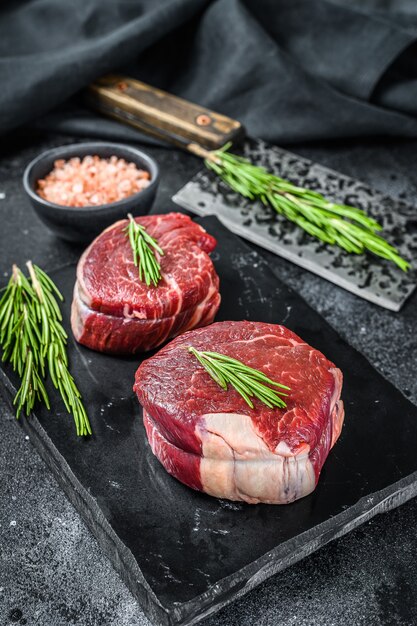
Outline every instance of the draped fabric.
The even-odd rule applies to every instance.
[[[90,81],[109,72],[125,73],[240,120],[250,134],[274,142],[292,142],[321,139],[376,135],[417,137],[417,2],[412,0],[74,0],[67,2],[56,0],[5,0],[0,6],[0,133],[5,133],[19,126],[30,123],[74,134],[129,139],[140,137],[135,131],[101,117],[85,108],[79,93]]]

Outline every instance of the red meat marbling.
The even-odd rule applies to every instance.
[[[168,472],[187,485],[217,497],[256,503],[288,503],[313,492],[328,453],[340,435],[344,416],[343,404],[340,398],[342,383],[342,372],[323,355],[284,326],[246,321],[236,322],[217,322],[208,327],[187,332],[171,342],[138,368],[134,388],[144,409],[144,423],[152,450]],[[188,346],[222,353],[237,359],[291,388],[285,409],[270,409],[255,398],[253,410],[233,388],[223,391],[188,351]]]
[[[153,349],[168,339],[187,330],[212,323],[220,303],[219,279],[208,254],[215,248],[216,240],[187,216],[177,213],[135,218],[159,244],[165,254],[159,258],[162,278],[157,287],[149,286],[139,279],[138,268],[134,265],[132,251],[125,231],[127,220],[117,222],[98,236],[83,254],[79,261],[72,308],[71,322],[74,335],[78,342],[98,351],[122,354],[134,353]]]

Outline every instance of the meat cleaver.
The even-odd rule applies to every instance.
[[[411,208],[403,202],[392,198],[372,189],[360,182],[282,149],[259,140],[245,139],[242,125],[234,120],[130,78],[114,75],[105,77],[89,86],[86,99],[92,107],[103,113],[135,127],[146,133],[201,156],[208,150],[219,148],[229,141],[240,146],[241,151],[252,163],[260,165],[299,186],[319,191],[329,199],[344,204],[354,205],[364,210],[382,225],[384,238],[397,247],[401,255],[413,262],[417,247],[417,230]],[[203,169],[189,182],[173,196],[173,201],[187,210],[203,216],[214,214],[232,231],[246,239],[306,269],[367,300],[393,311],[399,311],[406,299],[415,289],[417,278],[415,269],[405,273],[391,263],[370,254],[358,255],[349,254],[337,247],[323,244],[269,208],[258,202],[250,201],[233,192],[212,172]]]

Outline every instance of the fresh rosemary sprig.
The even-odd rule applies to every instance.
[[[348,205],[336,204],[329,201],[320,193],[297,186],[269,172],[263,167],[253,165],[246,159],[228,152],[230,142],[222,148],[206,154],[205,165],[212,170],[233,190],[251,200],[259,199],[264,205],[269,205],[277,212],[306,231],[312,236],[326,243],[339,246],[350,253],[361,254],[367,251],[391,261],[404,271],[410,268],[410,263],[401,257],[396,248],[376,233],[383,228],[362,210]]]
[[[2,361],[11,363],[13,370],[17,372],[22,382],[20,387],[14,399],[14,405],[17,405],[16,416],[19,417],[22,409],[28,416],[37,401],[44,401],[48,409],[50,408],[49,399],[43,381],[45,373],[45,362],[41,345],[40,318],[35,304],[36,296],[32,286],[18,267],[14,264],[12,275],[0,301],[0,343],[3,349]]]
[[[62,325],[62,316],[56,298],[62,301],[63,297],[55,284],[43,270],[29,261],[27,265],[37,300],[36,306],[41,319],[41,325],[42,337],[41,341],[43,357],[47,360],[49,373],[54,386],[59,391],[68,412],[72,414],[74,419],[77,435],[82,436],[92,434],[90,423],[84,406],[82,402],[81,395],[68,368],[68,359],[66,350],[67,334]]]
[[[242,396],[251,409],[254,407],[251,398],[255,397],[270,408],[276,407],[283,408],[287,406],[285,402],[280,396],[289,396],[283,391],[272,389],[270,386],[278,387],[289,392],[290,388],[270,379],[260,371],[252,368],[237,360],[220,353],[207,351],[201,352],[191,346],[187,350],[196,357],[199,362],[217,384],[226,391],[229,383]]]
[[[36,400],[44,401],[49,410],[50,405],[48,396],[43,382],[47,370],[54,385],[58,390],[69,413],[73,415],[78,435],[88,435],[92,432],[86,411],[81,399],[81,395],[68,368],[68,359],[66,349],[67,335],[61,323],[62,318],[57,299],[64,299],[54,283],[43,270],[29,261],[27,265],[30,277],[29,281],[18,267],[14,266],[12,276],[0,301],[0,343],[3,349],[3,361],[9,361],[23,382],[16,395],[14,402],[17,406],[17,418],[24,406],[28,415],[35,405]]]
[[[135,221],[132,215],[128,213],[129,223],[126,228],[133,253],[135,266],[139,268],[139,277],[142,282],[143,279],[148,287],[151,283],[156,287],[161,279],[161,268],[156,256],[155,251],[161,256],[163,256],[163,251],[154,239],[148,234],[143,226]]]

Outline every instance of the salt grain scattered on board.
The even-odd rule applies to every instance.
[[[62,159],[55,161],[53,170],[43,179],[37,181],[37,192],[42,198],[59,205],[75,207],[96,206],[121,200],[141,191],[150,184],[150,176],[148,171],[138,169],[135,163],[128,162],[124,159],[113,156],[108,159],[104,159],[97,156],[86,156],[82,159],[75,157],[66,161]]]

